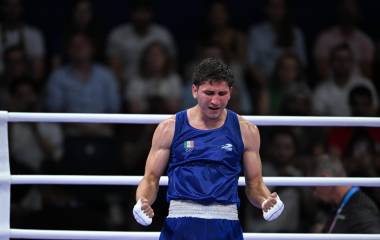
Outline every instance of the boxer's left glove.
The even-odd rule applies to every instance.
[[[142,205],[141,199],[139,199],[133,208],[133,214],[136,221],[140,224],[144,226],[147,226],[151,224],[152,222],[152,218],[150,217],[141,209]]]
[[[272,221],[276,219],[280,216],[284,209],[284,204],[281,200],[277,194],[276,200],[276,204],[275,204],[268,210],[265,212],[263,209],[263,216],[266,221]],[[262,207],[264,210],[264,205],[267,204],[265,203],[271,199],[267,199],[262,203]]]

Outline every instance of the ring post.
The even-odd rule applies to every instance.
[[[9,240],[10,222],[10,186],[11,180],[9,159],[8,136],[8,112],[4,111],[0,111],[0,203],[1,207],[0,212],[0,240]]]

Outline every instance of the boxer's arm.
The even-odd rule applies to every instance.
[[[264,183],[262,176],[262,167],[261,160],[259,152],[260,146],[260,137],[258,128],[254,125],[250,123],[245,120],[241,120],[240,123],[242,136],[244,144],[244,149],[243,160],[244,170],[246,185],[245,189],[248,200],[255,206],[259,208],[263,208],[262,203],[271,197],[271,193]]]
[[[174,133],[175,123],[174,117],[171,118],[160,123],[156,129],[153,136],[151,149],[148,155],[146,163],[144,176],[138,186],[136,193],[136,200],[137,202],[140,198],[142,202],[142,208],[149,216],[153,217],[153,211],[150,206],[152,205],[156,198],[159,186],[159,181],[166,168],[168,161],[170,153],[170,149]]]
[[[264,220],[271,221],[277,218],[282,212],[284,208],[284,205],[276,193],[271,193],[265,184],[263,180],[262,173],[262,167],[261,160],[259,152],[260,148],[260,137],[258,128],[254,125],[247,121],[241,118],[240,123],[241,131],[244,144],[244,149],[243,160],[245,177],[246,185],[246,189],[245,187],[247,197],[252,204],[257,207],[262,209]]]

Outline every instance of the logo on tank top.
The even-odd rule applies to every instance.
[[[228,143],[223,145],[222,144],[221,149],[223,149],[227,151],[232,151],[232,149],[233,145],[230,143]]]
[[[186,152],[189,152],[193,150],[194,148],[194,141],[185,141],[184,144],[184,148]]]

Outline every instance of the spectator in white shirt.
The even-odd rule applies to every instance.
[[[2,21],[0,24],[0,56],[8,48],[16,45],[22,47],[26,53],[27,59],[31,65],[32,75],[33,79],[39,84],[44,76],[45,70],[44,62],[45,54],[45,44],[41,32],[37,29],[24,23],[22,19],[23,8],[21,0],[4,0],[1,5]],[[3,60],[0,58],[0,73],[2,73],[4,68]]]
[[[355,71],[353,55],[352,51],[348,44],[344,43],[332,48],[330,55],[330,59],[332,72],[331,77],[317,86],[313,98],[313,102],[314,112],[319,115],[344,116],[350,116],[349,97],[349,93],[356,85],[363,85],[368,87],[374,97],[374,104],[376,108],[378,105],[378,96],[375,88],[372,82]]]
[[[121,89],[126,84],[131,75],[137,74],[138,68],[138,64],[140,60],[142,52],[151,42],[159,41],[165,44],[174,56],[175,50],[174,41],[170,32],[164,27],[154,23],[152,20],[153,16],[153,12],[151,4],[147,1],[135,1],[130,14],[131,18],[131,22],[117,27],[112,31],[108,39],[106,53],[110,65],[118,79],[121,81]]]
[[[126,99],[128,104],[128,111],[135,113],[173,113],[179,110],[182,103],[182,80],[175,68],[174,62],[170,55],[168,48],[160,42],[153,42],[143,51],[140,62],[139,71],[136,75],[132,76],[125,90]]]

